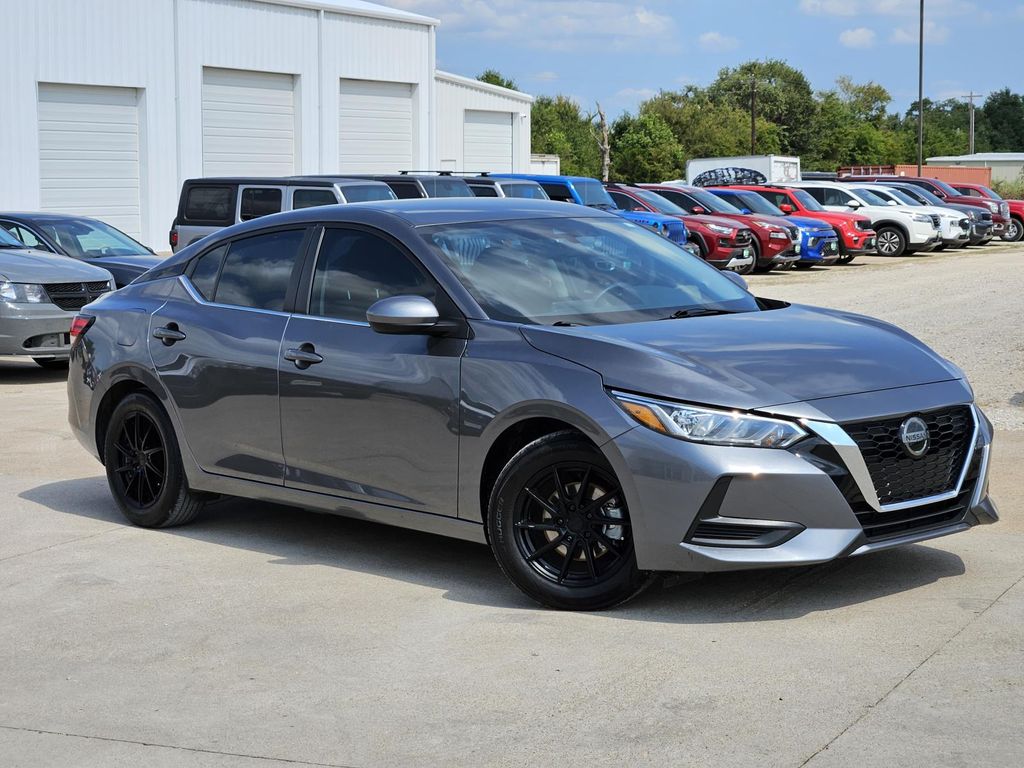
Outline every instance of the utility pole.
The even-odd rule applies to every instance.
[[[923,77],[924,55],[924,37],[925,33],[924,20],[925,0],[920,0],[919,9],[919,87],[918,110],[918,145],[917,174],[920,178],[922,174],[923,158]]]
[[[750,109],[751,113],[751,155],[756,155],[756,77],[751,77]]]
[[[969,149],[968,154],[975,154],[975,110],[974,99],[979,98],[984,94],[975,94],[973,91],[967,95],[969,106]]]

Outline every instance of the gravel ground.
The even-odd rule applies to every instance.
[[[849,267],[756,276],[751,281],[759,294],[862,311],[899,322],[965,368],[990,416],[998,423],[991,486],[1003,517],[999,524],[918,545],[815,567],[710,576],[653,590],[620,609],[593,615],[539,610],[505,583],[484,546],[238,499],[219,502],[191,526],[158,532],[129,527],[115,510],[99,466],[67,433],[65,382],[31,364],[0,362],[3,437],[0,459],[0,767],[31,768],[382,766],[516,766],[572,762],[588,766],[885,767],[898,766],[1020,768],[1024,751],[1024,507],[1021,330],[1022,249],[990,249],[892,261],[865,259]]]

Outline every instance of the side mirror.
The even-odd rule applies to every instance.
[[[707,210],[700,206],[695,206],[691,209],[691,213],[695,215],[699,215],[706,214]]]
[[[854,209],[858,209],[863,205],[860,201],[855,199],[851,199],[847,204],[847,207]]]
[[[725,270],[723,275],[745,291],[749,292],[749,288],[745,279],[739,273],[729,270]]]
[[[384,334],[413,334],[428,331],[439,323],[439,313],[433,302],[423,297],[408,295],[401,295],[382,299],[370,306],[366,314],[367,320],[374,331]]]
[[[788,203],[783,203],[779,205],[780,210],[785,214],[789,215],[795,212],[795,208],[792,204]]]

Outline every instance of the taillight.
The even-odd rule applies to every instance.
[[[179,237],[177,229],[172,229],[169,234],[169,242],[172,247],[176,247],[178,245]]]
[[[80,314],[75,316],[72,322],[70,330],[70,338],[71,346],[74,346],[79,338],[88,330],[95,321],[95,317]]]

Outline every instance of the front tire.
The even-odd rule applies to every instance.
[[[652,576],[637,569],[629,513],[622,490],[608,461],[593,445],[574,432],[564,431],[545,436],[527,445],[509,461],[496,482],[488,506],[487,524],[490,546],[503,573],[527,596],[544,606],[564,610],[601,610],[623,603],[639,593],[649,584]]]
[[[1010,221],[1007,225],[1007,230],[1002,234],[1002,239],[1007,242],[1017,242],[1024,238],[1024,221],[1011,217]]]
[[[879,256],[894,257],[902,256],[905,252],[907,248],[907,240],[902,231],[895,227],[882,227],[876,234],[876,250]]]
[[[148,394],[136,393],[128,396],[117,405],[111,417],[104,440],[104,460],[109,488],[122,513],[132,524],[149,528],[162,528],[185,524],[192,521],[205,505],[206,497],[189,489],[180,457],[179,447],[170,420],[156,401]]]

